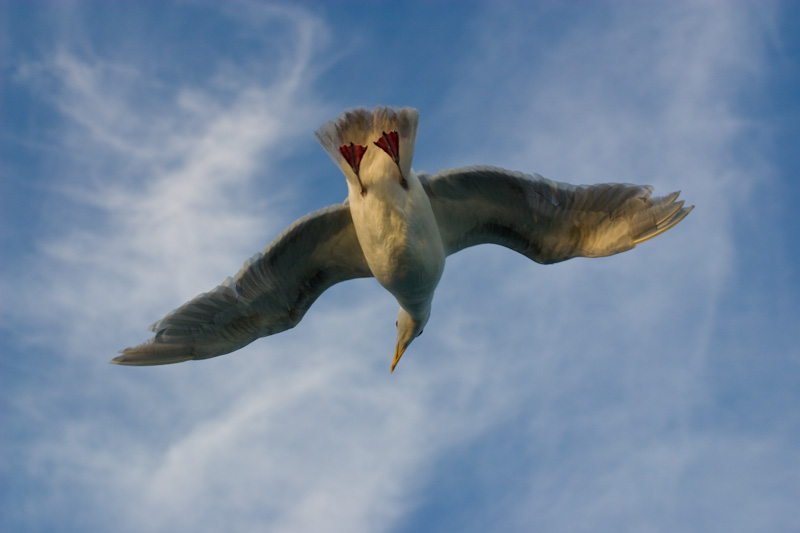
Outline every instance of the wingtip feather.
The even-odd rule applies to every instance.
[[[193,355],[187,355],[187,347],[171,345],[161,345],[150,343],[146,343],[139,346],[122,350],[119,356],[113,358],[109,363],[114,364],[128,366],[153,366],[178,363],[194,359]]]
[[[651,229],[639,235],[633,240],[633,244],[637,245],[643,242],[651,239],[669,230],[680,222],[694,209],[694,205],[685,208],[683,200],[676,202],[675,201],[680,193],[680,190],[666,197],[662,203],[671,208],[657,222]]]

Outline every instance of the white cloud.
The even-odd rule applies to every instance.
[[[16,319],[39,346],[59,347],[51,362],[60,387],[33,387],[12,402],[44,426],[24,454],[27,476],[49,481],[36,501],[68,522],[100,529],[221,531],[381,531],[413,521],[416,508],[444,499],[441,462],[468,447],[477,448],[455,476],[475,476],[477,497],[494,496],[500,516],[463,506],[474,530],[487,521],[519,529],[592,530],[600,522],[622,529],[681,530],[672,513],[704,514],[682,495],[708,486],[720,514],[723,503],[738,503],[746,514],[745,488],[722,494],[690,471],[714,463],[703,475],[730,482],[743,470],[774,467],[785,442],[696,431],[693,411],[707,399],[705,363],[719,297],[735,256],[731,220],[752,182],[731,151],[745,128],[730,107],[729,87],[741,84],[741,71],[757,72],[759,26],[749,26],[748,13],[726,6],[658,6],[656,15],[641,8],[609,7],[601,25],[587,14],[551,43],[530,30],[540,20],[493,8],[476,18],[477,44],[452,83],[448,107],[423,120],[420,127],[452,134],[443,143],[441,166],[483,162],[543,173],[553,179],[587,182],[609,180],[653,182],[661,194],[680,187],[697,210],[676,229],[627,255],[541,267],[502,249],[471,249],[449,259],[429,327],[390,376],[395,303],[370,280],[350,283],[324,294],[299,327],[223,358],[152,369],[126,369],[104,364],[114,350],[143,339],[145,325],[184,300],[220,281],[289,222],[303,194],[282,171],[314,129],[325,105],[311,90],[319,73],[315,54],[333,33],[306,12],[253,5],[244,13],[227,13],[262,48],[265,65],[218,56],[208,79],[172,86],[137,60],[122,61],[101,50],[79,53],[68,45],[20,75],[32,85],[48,83],[54,102],[68,120],[59,147],[76,151],[54,185],[66,194],[57,225],[41,240]],[[491,433],[514,444],[505,458],[482,452]],[[291,27],[280,44],[259,28],[274,28],[277,22]],[[507,484],[518,490],[511,495],[490,487]],[[726,478],[726,462],[744,465]]]
[[[351,303],[346,316],[330,306],[299,334],[259,347],[252,347],[223,362],[209,361],[202,366],[128,372],[105,364],[130,329],[143,337],[148,320],[223,278],[287,222],[283,202],[302,193],[288,190],[291,182],[268,178],[269,201],[258,199],[253,180],[292,152],[291,145],[300,132],[310,137],[320,107],[301,87],[311,82],[310,43],[300,40],[277,63],[291,65],[291,76],[266,87],[245,71],[225,67],[227,92],[222,97],[197,85],[148,93],[152,70],[116,63],[102,56],[79,54],[66,47],[20,74],[27,83],[53,91],[49,98],[67,119],[60,143],[78,151],[52,183],[65,199],[57,214],[63,219],[41,241],[34,265],[23,275],[28,294],[17,293],[20,319],[34,344],[60,349],[51,355],[71,362],[59,387],[48,391],[34,389],[14,399],[15,409],[38,413],[52,429],[29,446],[23,470],[33,479],[44,474],[37,465],[50,465],[48,490],[39,499],[43,507],[71,515],[71,523],[132,530],[217,530],[234,525],[236,530],[260,530],[265,519],[277,530],[323,530],[332,522],[351,530],[376,530],[402,513],[408,475],[434,447],[418,441],[436,429],[425,414],[425,380],[405,381],[424,395],[405,402],[400,380],[386,381],[393,339],[390,326],[397,309],[384,293],[379,313],[365,300],[375,296],[375,287]],[[379,344],[382,382],[373,382],[376,366],[363,355],[379,348],[339,334],[356,324],[368,332],[376,322],[387,325]],[[79,412],[64,412],[63,399],[75,396],[92,407]],[[300,28],[317,24],[294,12],[289,19]],[[304,350],[287,361],[287,353]]]
[[[499,300],[496,314],[507,317],[502,326],[503,345],[526,347],[531,359],[530,392],[521,400],[537,413],[521,420],[533,440],[529,445],[540,460],[531,465],[529,491],[515,494],[511,522],[519,529],[593,530],[601,523],[613,530],[685,530],[736,504],[743,518],[761,504],[751,502],[746,484],[723,492],[707,486],[705,507],[696,510],[694,501],[681,495],[687,486],[695,487],[698,463],[720,461],[773,472],[783,462],[752,451],[767,446],[777,458],[787,453],[788,441],[764,439],[757,435],[714,435],[721,442],[710,451],[707,434],[690,426],[698,411],[707,409],[715,373],[707,364],[718,323],[722,297],[727,295],[743,245],[736,242],[735,225],[753,190],[763,184],[766,165],[755,158],[740,159],[735,152],[751,131],[736,109],[737,92],[760,70],[763,26],[738,6],[682,5],[602,11],[608,24],[599,31],[589,15],[571,26],[552,31],[563,36],[542,49],[528,45],[525,35],[539,31],[538,17],[519,16],[509,25],[506,14],[482,16],[479,42],[492,41],[487,54],[468,54],[467,81],[455,86],[448,120],[464,109],[487,108],[479,128],[451,128],[456,137],[484,129],[501,142],[459,139],[458,145],[472,153],[457,155],[468,160],[485,158],[567,182],[624,181],[654,183],[658,195],[682,188],[684,198],[699,207],[676,229],[628,254],[598,261],[580,261],[539,270],[520,261],[490,256],[489,274],[460,274],[452,289],[491,285]],[[450,262],[450,269],[483,268],[487,257],[476,251],[471,258],[461,257]],[[529,97],[492,99],[499,76],[507,86],[529,92]],[[740,483],[742,470],[717,472],[719,485]],[[761,516],[742,529],[750,530],[774,522]],[[531,69],[518,68],[530,56]],[[503,74],[489,76],[489,65]],[[679,520],[675,513],[695,513]]]
[[[319,23],[287,10],[300,35],[290,58],[280,58],[292,66],[285,77],[268,86],[246,71],[230,72],[225,82],[232,86],[224,99],[200,87],[178,87],[173,91],[152,92],[154,65],[150,70],[115,64],[98,57],[83,57],[61,47],[50,60],[23,70],[34,85],[47,81],[52,100],[69,120],[62,143],[77,153],[67,168],[61,168],[51,185],[62,192],[65,205],[57,206],[59,219],[52,235],[39,244],[43,259],[57,263],[65,277],[51,276],[52,264],[42,265],[27,300],[40,319],[61,326],[69,313],[71,350],[85,349],[98,324],[121,319],[134,324],[163,312],[164,302],[177,302],[192,296],[211,279],[222,279],[252,253],[253,242],[265,242],[280,226],[281,201],[290,194],[280,182],[272,183],[270,200],[253,201],[255,178],[273,171],[269,162],[279,160],[297,137],[312,128],[319,107],[303,97],[301,85],[313,79],[308,72],[309,49],[314,42],[309,27]],[[203,256],[188,268],[186,259]]]

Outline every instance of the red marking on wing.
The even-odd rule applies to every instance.
[[[351,167],[356,175],[359,175],[360,163],[367,148],[366,146],[356,145],[352,142],[347,145],[340,145],[340,152]]]
[[[399,138],[397,130],[387,133],[382,131],[382,136],[375,144],[391,156],[395,163],[399,163]]]

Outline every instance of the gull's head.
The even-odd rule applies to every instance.
[[[398,318],[396,323],[397,329],[397,340],[396,349],[393,362],[391,368],[392,372],[405,351],[408,347],[422,332],[429,319],[430,311],[418,317],[412,317],[406,310],[401,307],[398,314]]]

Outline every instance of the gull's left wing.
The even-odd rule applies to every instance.
[[[112,362],[117,364],[142,366],[175,363],[193,359],[205,359],[236,351],[260,337],[275,334],[295,326],[320,294],[338,282],[372,275],[357,239],[348,203],[323,208],[296,221],[263,251],[249,259],[236,275],[209,292],[200,295],[170,313],[149,328],[156,334],[144,344],[123,350]]]
[[[678,192],[659,198],[651,198],[652,187],[627,184],[572,185],[548,180],[538,175],[531,176],[494,167],[465,167],[441,172],[433,176],[422,174],[418,176],[429,197],[439,227],[447,255],[477,244],[492,243],[508,247],[537,262],[545,264],[559,262],[575,257],[601,257],[623,252],[666,231],[682,220],[694,207],[683,207],[684,202],[677,200]]]

